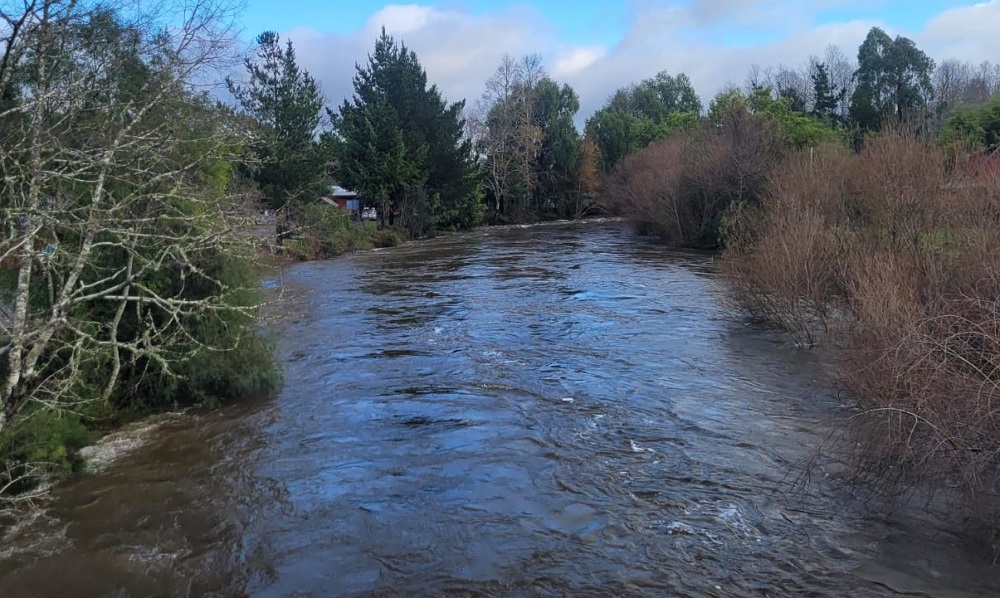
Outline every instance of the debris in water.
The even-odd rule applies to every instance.
[[[631,450],[634,452],[645,452],[654,453],[655,451],[650,448],[646,448],[638,446],[634,441],[635,440],[629,439]]]

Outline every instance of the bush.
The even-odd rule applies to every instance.
[[[931,486],[963,489],[967,505],[995,522],[992,500],[1000,469],[1000,414],[992,404],[1000,399],[1000,237],[1000,188],[995,182],[979,184],[951,180],[943,151],[911,132],[897,128],[870,140],[858,155],[831,147],[791,158],[776,176],[758,211],[730,214],[724,268],[738,303],[750,313],[792,331],[810,343],[826,330],[845,352],[844,382],[864,409],[865,417],[855,418],[853,462],[856,478],[892,493],[909,488],[917,478],[933,480]]]
[[[37,408],[25,410],[14,426],[7,427],[0,436],[0,485],[0,512],[2,513],[9,497],[25,497],[45,479],[51,477],[61,477],[82,469],[83,462],[78,455],[79,450],[94,441],[100,435],[88,427],[79,414]]]
[[[623,160],[607,178],[604,186],[605,204],[609,211],[625,214],[635,221],[641,231],[656,234],[669,243],[688,246],[717,247],[723,243],[721,232],[725,215],[735,206],[758,206],[764,194],[773,168],[780,163],[788,145],[770,117],[752,115],[744,110],[734,109],[722,114],[718,122],[706,124],[703,128],[678,134],[655,143]]]
[[[407,237],[405,232],[396,228],[379,229],[375,222],[353,222],[345,211],[326,205],[318,204],[296,205],[287,215],[286,233],[282,242],[282,252],[292,260],[303,261],[333,257],[347,252],[371,249],[375,247],[389,247],[401,244]]]

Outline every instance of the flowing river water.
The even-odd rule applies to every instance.
[[[152,433],[148,443],[103,470],[61,485],[44,513],[8,533],[0,549],[0,596],[886,596],[987,596],[1000,594],[1000,582],[981,550],[930,515],[906,511],[886,516],[857,505],[818,471],[803,482],[803,466],[849,412],[830,391],[829,355],[797,349],[779,335],[751,328],[727,308],[712,256],[671,251],[642,241],[620,223],[585,223],[493,229],[294,267],[284,277],[301,295],[288,304],[279,339],[287,380],[279,396],[228,407],[213,413],[172,418]]]

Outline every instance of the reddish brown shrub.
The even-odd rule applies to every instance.
[[[909,131],[894,129],[871,141],[859,155],[828,147],[793,158],[776,174],[758,212],[734,214],[727,229],[729,243],[725,268],[738,303],[751,314],[781,325],[808,342],[827,329],[846,356],[843,380],[865,411],[854,422],[852,461],[857,479],[898,489],[920,478],[935,480],[929,486],[961,488],[970,506],[989,505],[996,494],[1000,464],[1000,229],[1000,185],[951,180],[945,154]],[[988,521],[996,521],[992,505],[985,511]]]
[[[702,129],[680,133],[657,142],[624,159],[605,180],[604,190],[605,204],[611,211],[625,214],[634,220],[643,231],[658,235],[669,243],[692,246],[716,247],[721,244],[720,232],[726,212],[734,205],[758,205],[765,192],[772,170],[780,163],[787,146],[770,120],[743,112],[730,113],[718,124],[705,125]]]

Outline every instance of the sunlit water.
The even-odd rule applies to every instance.
[[[168,421],[145,446],[102,472],[63,485],[46,513],[9,534],[0,550],[0,596],[872,596],[986,596],[1000,593],[995,573],[977,550],[918,512],[884,517],[859,506],[817,470],[803,482],[803,466],[848,412],[829,392],[828,354],[798,350],[779,335],[753,329],[726,308],[712,255],[672,252],[637,238],[621,223],[589,223],[494,229],[298,266],[286,274],[289,284],[303,291],[279,332],[287,383],[278,397]]]

